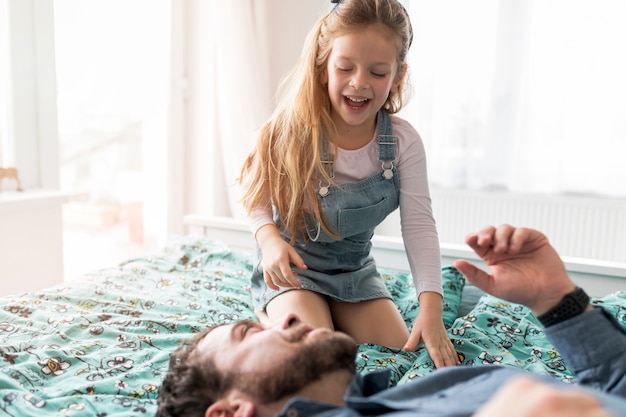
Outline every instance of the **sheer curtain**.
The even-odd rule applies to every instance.
[[[626,149],[626,58],[624,41],[626,37],[626,3],[619,0],[543,0],[539,1],[485,0],[470,2],[456,0],[444,1],[407,1],[416,35],[411,52],[411,77],[414,88],[411,103],[402,114],[421,132],[427,146],[431,182],[437,186],[481,189],[496,188],[519,192],[542,193],[583,193],[617,197],[626,197],[626,164],[619,162]]]
[[[192,94],[199,87],[204,95],[192,98],[198,106],[195,121],[196,126],[200,125],[203,137],[199,142],[210,141],[208,149],[202,149],[199,155],[201,159],[198,164],[201,173],[208,168],[207,175],[215,180],[200,188],[213,198],[213,209],[221,214],[241,215],[237,191],[235,185],[243,159],[252,146],[255,131],[271,111],[272,94],[268,85],[269,62],[264,56],[267,46],[265,2],[250,0],[196,2],[196,8],[190,11],[202,14],[203,30],[198,36],[199,52],[204,49],[210,58],[200,66],[196,66],[197,73],[192,78]]]
[[[317,0],[252,0],[218,1],[192,0],[188,3],[187,20],[188,104],[188,112],[186,125],[188,142],[186,175],[188,191],[186,204],[190,212],[198,212],[216,215],[243,217],[243,212],[236,183],[243,161],[254,145],[257,131],[270,115],[274,107],[275,94],[279,81],[295,63],[299,55],[307,32],[326,4]]]

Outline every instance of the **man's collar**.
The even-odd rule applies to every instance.
[[[378,393],[389,388],[391,373],[390,369],[385,369],[363,375],[356,374],[346,393],[346,398],[355,396],[356,397],[368,397]]]
[[[345,395],[346,403],[353,406],[360,402],[370,396],[389,388],[391,371],[387,369],[370,373],[364,375],[358,374],[354,375],[351,382],[346,391]],[[294,397],[287,402],[285,406],[277,416],[280,417],[304,417],[317,415],[339,407],[337,407],[329,404],[300,397]]]

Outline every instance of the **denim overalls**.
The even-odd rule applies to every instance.
[[[392,298],[378,272],[373,258],[370,254],[371,240],[375,229],[399,204],[399,183],[397,171],[395,166],[397,139],[393,134],[390,117],[385,110],[379,110],[377,117],[377,136],[379,159],[381,163],[381,172],[355,183],[350,183],[333,186],[320,185],[318,196],[327,221],[332,229],[340,235],[340,240],[335,240],[326,234],[314,220],[307,221],[307,232],[310,240],[306,242],[300,240],[296,241],[295,247],[307,266],[308,270],[298,270],[298,278],[301,283],[302,288],[326,295],[338,301],[353,302],[379,298]],[[294,288],[281,288],[277,291],[268,288],[264,282],[261,264],[261,251],[257,244],[255,268],[253,272],[251,289],[254,306],[257,311],[263,311],[270,300],[277,295]],[[276,215],[274,220],[285,240],[291,240],[282,230],[280,219]],[[322,161],[328,159],[322,153]]]

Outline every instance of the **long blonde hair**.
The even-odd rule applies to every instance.
[[[399,70],[404,67],[412,35],[409,18],[405,10],[397,0],[343,0],[317,22],[307,37],[298,63],[280,85],[281,98],[272,116],[262,127],[258,135],[256,147],[246,160],[241,171],[240,183],[245,183],[249,186],[242,199],[245,208],[249,211],[269,203],[273,204],[286,230],[290,234],[292,243],[298,238],[306,238],[304,219],[306,215],[313,215],[326,233],[334,237],[338,236],[328,225],[316,196],[320,180],[333,184],[322,164],[319,151],[324,147],[330,148],[331,138],[336,132],[330,113],[331,105],[327,89],[321,80],[335,38],[375,23],[382,23],[394,31],[402,41],[397,58]],[[389,113],[397,113],[403,106],[403,92],[408,84],[404,76],[404,81],[398,88],[397,92],[389,95],[383,107]]]

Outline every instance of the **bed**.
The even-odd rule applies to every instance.
[[[166,246],[152,257],[131,259],[121,264],[87,274],[80,279],[51,288],[0,299],[0,416],[151,416],[155,412],[159,385],[167,370],[169,355],[181,340],[210,325],[254,317],[249,297],[249,275],[253,264],[245,230],[239,225],[234,236],[227,231],[233,228],[229,220],[213,219],[211,227],[196,218],[188,218],[192,233],[187,236],[172,238]],[[574,381],[573,374],[544,336],[536,320],[526,308],[484,294],[468,284],[453,267],[443,266],[442,273],[444,288],[444,320],[464,366],[487,365],[515,366],[568,381]],[[422,346],[412,353],[364,343],[358,347],[357,370],[364,373],[386,368],[391,370],[394,384],[403,384],[432,372],[435,367]],[[405,270],[387,266],[400,251],[387,248],[375,252],[382,257],[379,269],[409,326],[418,309],[410,276]],[[622,324],[626,326],[626,292],[616,292],[592,301],[608,308]]]

